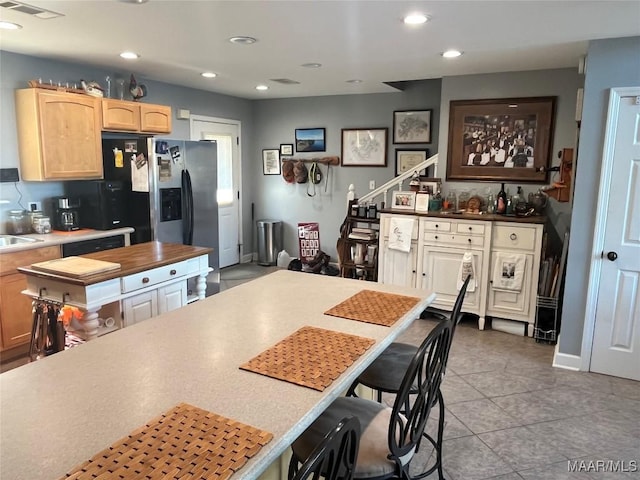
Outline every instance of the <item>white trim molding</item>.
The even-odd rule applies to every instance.
[[[552,366],[558,368],[575,371],[581,371],[582,360],[580,356],[568,354],[561,353],[558,351],[559,337],[555,347],[553,362]]]

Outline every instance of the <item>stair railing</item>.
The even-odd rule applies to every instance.
[[[387,192],[397,186],[398,190],[402,190],[403,182],[409,178],[413,177],[414,173],[423,170],[432,165],[434,166],[434,177],[437,177],[438,153],[420,163],[410,170],[399,175],[377,188],[358,198],[359,203],[367,202],[383,194],[383,199],[384,205],[388,205],[387,200]],[[350,184],[347,196],[347,201],[352,200],[356,197],[354,184]]]

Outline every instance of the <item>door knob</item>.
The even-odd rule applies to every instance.
[[[618,256],[616,252],[612,251],[607,253],[607,257],[610,261],[614,261],[616,260]]]

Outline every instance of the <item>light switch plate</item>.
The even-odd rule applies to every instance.
[[[370,190],[374,190],[376,187],[376,185],[375,180],[370,180],[369,184],[369,188]]]

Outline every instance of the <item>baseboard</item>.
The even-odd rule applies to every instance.
[[[255,260],[257,260],[257,255],[253,253],[249,253],[242,256],[241,261],[241,263],[250,263]]]
[[[555,346],[554,357],[552,366],[555,367],[575,371],[581,371],[581,357],[576,355],[566,354],[559,352],[559,339]]]

